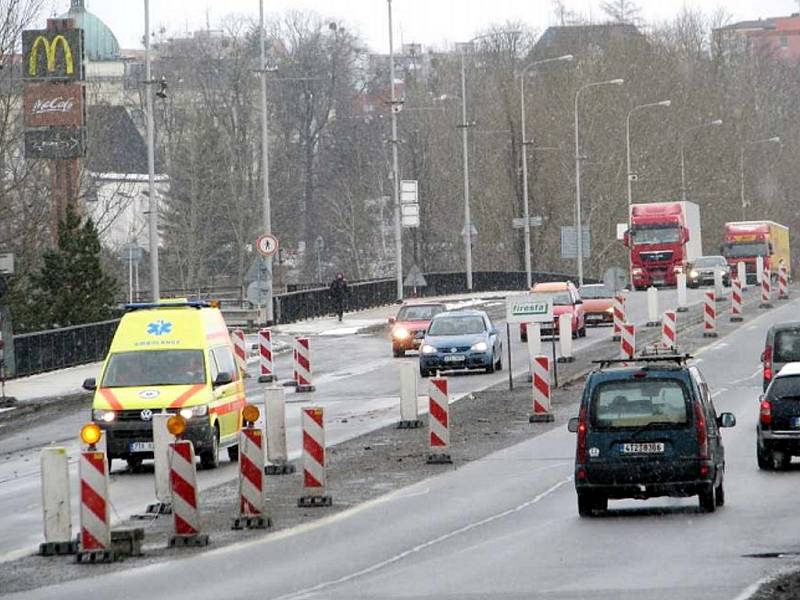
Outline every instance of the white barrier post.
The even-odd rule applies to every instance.
[[[778,300],[785,300],[789,298],[788,289],[788,274],[787,269],[785,264],[781,263],[779,266],[779,291]]]
[[[772,293],[771,274],[770,269],[764,269],[763,271],[761,283],[761,299],[760,308],[772,308],[771,297]]]
[[[299,498],[298,507],[332,506],[332,498],[325,493],[326,479],[326,456],[324,422],[324,411],[322,407],[307,407],[302,409],[304,495]]]
[[[245,421],[239,433],[239,476],[238,480],[239,500],[239,515],[233,520],[232,529],[264,529],[271,526],[271,520],[266,512],[266,501],[264,491],[264,476],[265,450],[262,430],[251,421]],[[256,409],[254,406],[247,406],[248,410]],[[259,412],[254,411],[256,419]]]
[[[731,314],[730,321],[735,322],[739,322],[743,320],[742,312],[742,300],[741,281],[738,279],[732,281],[731,298]]]
[[[703,337],[717,337],[716,324],[716,310],[715,293],[712,291],[706,291],[704,294],[704,326]]]
[[[741,284],[741,291],[743,292],[747,290],[748,285],[747,281],[746,268],[746,263],[740,260],[737,264],[737,278]]]
[[[259,329],[259,367],[260,373],[257,381],[264,383],[274,382],[277,378],[275,374],[273,354],[272,333],[270,329]]]
[[[400,429],[414,429],[422,426],[422,422],[419,417],[418,402],[417,373],[415,364],[411,363],[401,363],[399,372],[400,378],[400,421],[397,426]]]
[[[529,418],[529,422],[554,422],[554,416],[551,411],[550,359],[545,355],[538,355],[531,358],[533,374],[532,390],[533,398],[533,411]]]
[[[246,376],[247,370],[247,354],[244,330],[236,328],[231,333],[231,337],[234,347],[234,352],[237,365],[242,373]]]
[[[658,289],[651,285],[647,290],[647,298],[648,320],[646,324],[647,327],[656,327],[660,325],[658,318],[659,312]]]
[[[572,348],[572,315],[568,313],[559,315],[558,319],[559,333],[559,351],[560,355],[556,361],[560,363],[565,363],[574,362],[574,358]]]
[[[206,546],[209,542],[208,534],[202,534],[199,508],[198,503],[198,489],[196,479],[195,453],[192,442],[188,440],[176,440],[170,444],[170,481],[172,493],[173,509],[173,532],[169,539],[169,547]]]
[[[687,278],[686,273],[677,273],[677,312],[688,312],[687,284]]]
[[[45,542],[39,545],[39,554],[43,556],[75,554],[77,550],[77,544],[72,538],[72,531],[68,466],[68,458],[65,447],[47,447],[42,449],[40,454],[43,516]]]
[[[526,323],[527,339],[527,347],[529,362],[529,366],[533,357],[541,354],[541,327],[539,323]],[[532,373],[529,369],[528,378],[528,382],[532,381]]]
[[[145,515],[135,515],[134,518],[156,518],[160,515],[171,514],[171,499],[169,453],[169,446],[173,439],[167,428],[167,422],[171,415],[162,413],[152,414],[152,432],[154,448],[154,480],[156,503],[148,505]]]
[[[105,452],[96,450],[91,444],[88,450],[81,451],[79,465],[80,493],[80,531],[78,552],[75,560],[80,563],[113,562],[116,557],[111,545],[111,535],[109,501],[109,488],[107,456]]]
[[[635,347],[636,349],[635,336],[636,328],[634,324],[627,323],[623,323],[621,331],[620,348],[620,357],[624,359],[633,359],[635,355]]]
[[[621,339],[621,334],[622,324],[626,322],[625,315],[625,305],[626,297],[622,294],[618,294],[614,297],[613,308],[613,321],[614,323],[612,340],[617,341]]]
[[[297,345],[296,361],[297,383],[296,391],[299,393],[315,391],[315,387],[312,383],[312,375],[310,349],[310,340],[306,337],[300,337],[296,339]]]
[[[721,302],[724,300],[723,279],[723,275],[720,269],[715,268],[714,273],[714,282],[715,302]]]
[[[663,314],[662,325],[661,345],[666,349],[674,351],[677,349],[677,311],[666,311]]]
[[[450,433],[448,379],[442,377],[430,378],[429,387],[429,442],[430,452],[427,458],[427,464],[448,464],[453,462],[449,453],[450,441]]]
[[[264,391],[264,415],[266,435],[266,444],[267,460],[270,464],[265,464],[264,471],[266,475],[279,475],[295,473],[295,466],[288,462],[285,415],[285,393],[283,387],[277,386],[268,386]]]
[[[756,282],[759,286],[762,284],[764,273],[764,260],[762,256],[756,256]]]

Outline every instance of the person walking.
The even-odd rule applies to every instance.
[[[335,307],[335,311],[338,317],[338,322],[342,321],[345,304],[345,300],[349,290],[348,285],[343,273],[339,271],[330,286],[330,293]]]

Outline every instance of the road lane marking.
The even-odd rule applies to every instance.
[[[449,532],[415,546],[392,557],[350,574],[331,580],[294,592],[279,597],[274,600],[287,600],[306,597],[327,588],[345,583],[374,572],[402,560],[407,557],[469,531],[516,513],[536,504],[572,480],[572,475],[558,482],[543,492],[533,498],[514,507]]]
[[[728,388],[724,387],[719,389],[710,395],[713,398],[724,392],[728,390]]]
[[[732,385],[736,385],[747,381],[753,378],[761,373],[761,367],[758,367],[751,375],[738,379],[734,380],[729,383]]]

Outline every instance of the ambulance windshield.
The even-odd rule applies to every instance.
[[[199,350],[149,350],[116,353],[111,355],[103,380],[102,387],[138,387],[162,385],[185,385],[205,383],[205,370],[203,352]]]

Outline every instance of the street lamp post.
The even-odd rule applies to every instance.
[[[398,301],[403,299],[402,234],[399,183],[399,168],[397,126],[397,110],[402,104],[396,98],[392,16],[392,0],[387,0],[388,8],[389,42],[390,88],[391,122],[392,137],[390,141],[392,148],[392,180],[394,200],[394,223],[396,266],[396,293]]]
[[[264,1],[259,0],[260,32],[260,64],[261,86],[261,112],[262,146],[262,172],[263,194],[262,225],[264,234],[271,234],[271,211],[269,191],[268,117],[267,110],[267,74],[265,46]],[[271,256],[263,258],[265,266],[266,292],[266,321],[268,325],[274,323],[273,296],[273,261]]]
[[[158,202],[155,191],[154,137],[154,109],[153,100],[151,59],[150,48],[150,25],[149,0],[144,0],[145,24],[145,89],[146,111],[147,158],[148,166],[148,190],[149,194],[148,207],[148,226],[152,301],[156,303],[160,300],[158,230]]]
[[[633,107],[627,114],[626,123],[626,153],[627,175],[627,192],[628,214],[628,224],[630,229],[630,209],[632,202],[632,184],[631,157],[630,128],[630,122],[632,114],[637,111],[647,108],[658,107],[669,107],[671,103],[670,99],[662,101],[644,104]]]
[[[720,119],[715,119],[715,120],[695,126],[691,127],[684,131],[681,137],[680,149],[681,169],[681,180],[682,200],[687,202],[687,189],[685,167],[685,137],[691,132],[703,128],[713,126],[720,126],[724,122]]]
[[[746,220],[746,213],[745,186],[744,175],[745,177],[744,164],[744,159],[746,147],[753,145],[767,143],[780,143],[781,138],[777,136],[773,137],[747,142],[740,148],[740,190],[742,213],[742,220]]]
[[[538,66],[556,61],[570,62],[574,59],[573,55],[568,54],[559,57],[540,60],[530,63],[523,69],[520,79],[521,130],[522,145],[523,189],[524,255],[527,288],[530,289],[532,284],[531,249],[530,222],[528,195],[527,145],[534,142],[526,140],[526,115],[524,90],[525,78],[529,71]]]
[[[578,110],[580,93],[589,88],[605,85],[623,85],[624,79],[614,79],[600,82],[585,84],[576,91],[574,104],[574,128],[575,150],[576,205],[575,225],[578,275],[579,285],[583,285],[583,252],[581,219],[581,161],[579,131],[579,114]]]

